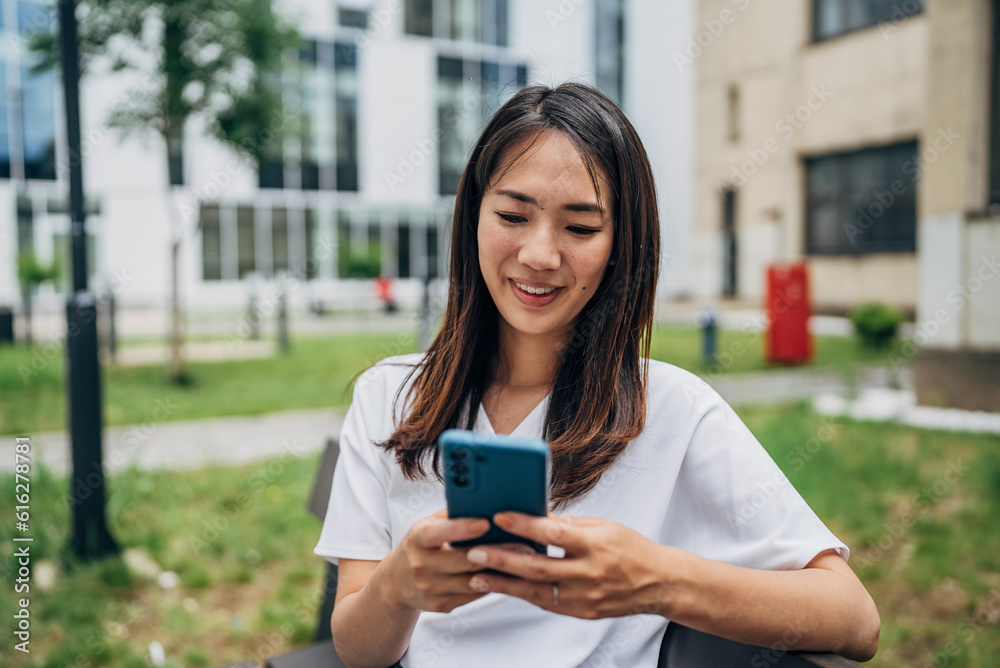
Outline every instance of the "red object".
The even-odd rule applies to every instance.
[[[809,320],[811,313],[807,267],[804,263],[772,264],[767,270],[765,305],[768,328],[766,344],[766,357],[769,362],[780,363],[803,363],[809,361],[813,354],[813,343],[809,328]]]
[[[374,280],[378,299],[387,303],[392,301],[391,289],[392,287],[390,278],[379,275]]]

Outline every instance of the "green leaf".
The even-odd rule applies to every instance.
[[[153,130],[166,142],[182,139],[188,120],[199,116],[216,139],[258,163],[283,137],[296,136],[299,129],[284,120],[280,94],[269,82],[280,78],[283,52],[299,45],[299,34],[290,22],[273,11],[268,0],[81,0],[78,6],[81,72],[89,72],[99,68],[109,72],[129,71],[141,74],[141,83],[123,93],[121,101],[112,111],[106,123],[126,134]],[[59,39],[55,33],[35,34],[29,46],[36,56],[35,71],[51,70],[60,66]]]
[[[34,254],[30,253],[23,253],[18,256],[18,277],[22,285],[29,288],[33,288],[48,281],[56,281],[59,277],[61,273],[60,268],[55,261],[47,264],[40,262]]]

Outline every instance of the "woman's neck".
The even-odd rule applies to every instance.
[[[495,383],[516,390],[530,390],[551,387],[558,369],[559,354],[563,346],[560,338],[555,338],[550,335],[532,335],[514,330],[501,320],[499,334],[500,353]]]

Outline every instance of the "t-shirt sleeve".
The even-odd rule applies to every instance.
[[[375,444],[386,430],[382,422],[389,414],[384,403],[387,399],[384,379],[385,367],[376,366],[361,376],[356,383],[352,402],[345,417],[339,442],[340,450],[333,479],[328,508],[319,540],[313,552],[336,565],[341,558],[369,560],[382,560],[391,549],[390,524],[386,491],[388,476],[381,451]]]
[[[678,474],[674,499],[667,515],[668,535],[675,537],[674,545],[712,559],[746,567],[773,570],[801,569],[821,552],[834,548],[846,562],[850,551],[821,521],[791,484],[773,460],[728,404],[701,380],[702,389],[692,401],[695,421],[689,436],[689,444]]]

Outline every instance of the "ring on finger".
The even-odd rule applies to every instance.
[[[557,583],[553,582],[552,584],[553,602],[553,606],[559,606],[559,587]]]

